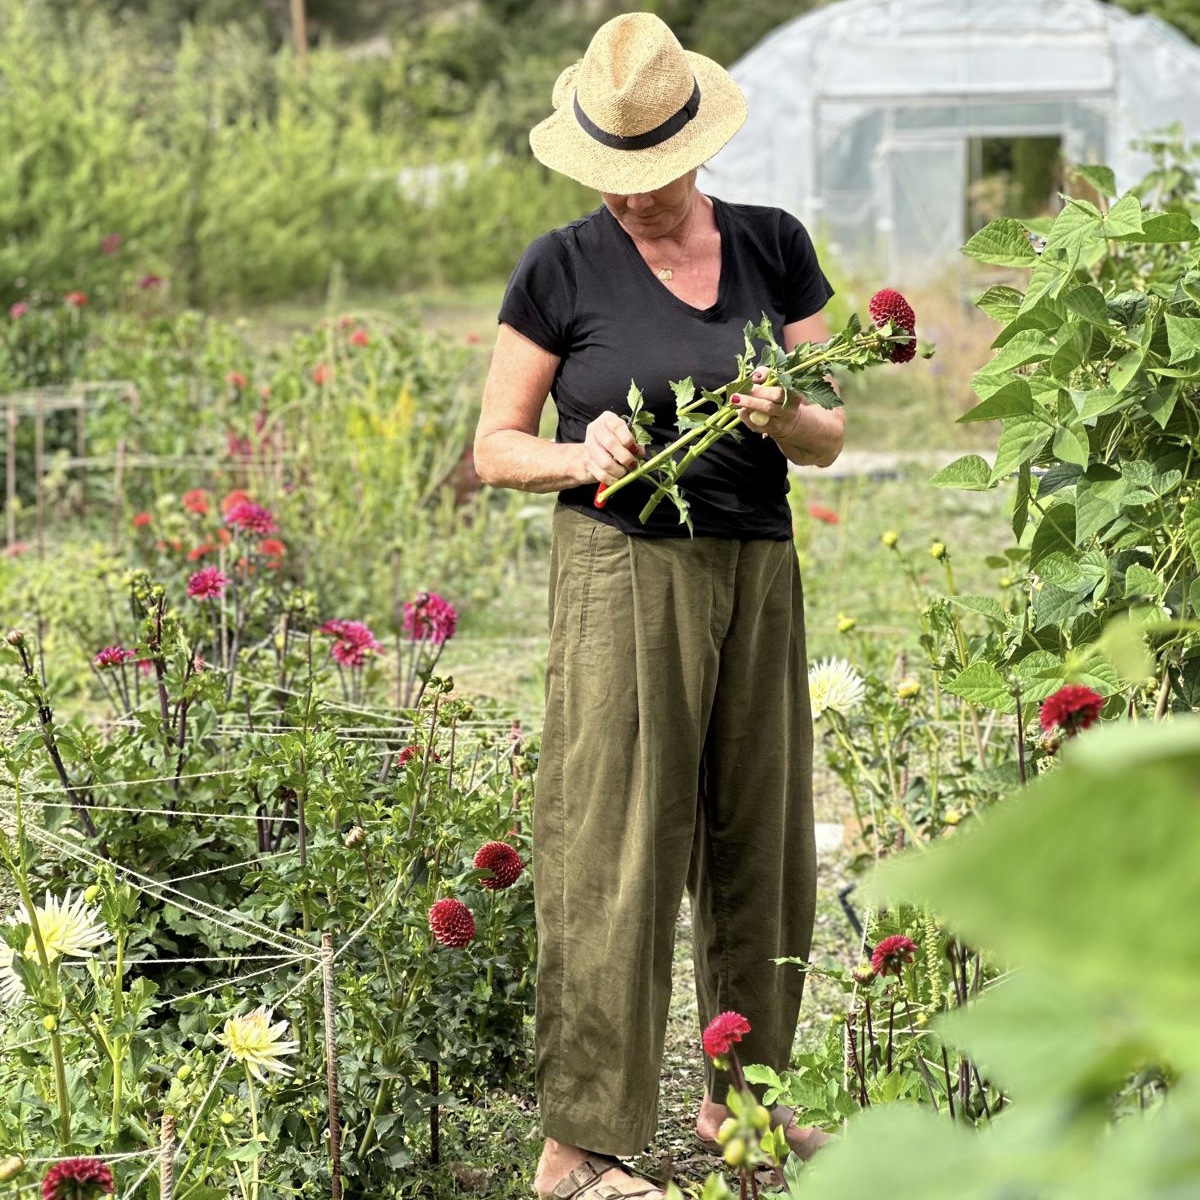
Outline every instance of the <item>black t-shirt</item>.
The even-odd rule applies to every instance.
[[[655,420],[649,431],[658,450],[678,436],[671,383],[691,376],[697,386],[715,390],[735,378],[746,324],[767,315],[781,343],[783,326],[819,312],[833,292],[819,266],[810,237],[798,220],[779,209],[730,204],[711,198],[721,238],[721,270],[717,301],[709,309],[696,309],[669,292],[639,254],[634,243],[606,207],[535,240],[513,271],[498,319],[560,359],[551,393],[558,411],[557,442],[582,443],[587,425],[606,409],[626,416],[630,382],[636,381]],[[696,536],[785,540],[792,536],[787,494],[787,460],[774,441],[742,429],[742,438],[724,437],[700,456],[681,477]],[[654,486],[640,480],[620,490],[601,511],[594,507],[595,484],[560,491],[560,502],[634,535],[689,536],[669,498],[662,501],[644,526],[637,519]]]

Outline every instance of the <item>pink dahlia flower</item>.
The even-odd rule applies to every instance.
[[[105,669],[116,667],[135,657],[134,652],[117,645],[111,645],[100,650],[96,655],[93,661],[96,668]]]
[[[438,942],[444,946],[451,948],[463,948],[475,937],[475,922],[470,910],[459,899],[447,897],[436,902],[429,910],[428,920],[431,931]]]
[[[912,963],[917,947],[913,940],[903,935],[893,935],[884,939],[876,946],[871,958],[871,966],[878,975],[894,974],[899,975],[904,965]]]
[[[1104,699],[1094,689],[1081,685],[1066,685],[1044,700],[1039,710],[1040,722],[1043,730],[1048,733],[1059,726],[1068,736],[1073,736],[1094,723],[1099,717],[1104,705]]]
[[[429,639],[439,646],[454,635],[457,626],[458,614],[452,604],[439,594],[422,592],[415,599],[404,604],[404,628],[412,641]]]
[[[187,589],[188,594],[191,598],[199,600],[207,600],[221,596],[229,580],[217,567],[206,567],[194,573],[188,580]]]
[[[363,666],[369,653],[382,649],[381,645],[367,626],[360,622],[337,619],[333,619],[324,623],[320,628],[320,632],[332,635],[337,639],[331,648],[331,655],[341,665],[356,668]]]
[[[491,871],[491,875],[480,879],[482,886],[490,890],[506,889],[514,884],[522,872],[523,864],[517,851],[509,844],[499,841],[490,841],[479,848],[474,857],[474,866],[478,869],[485,869]]]
[[[95,1200],[100,1196],[114,1193],[112,1170],[102,1161],[92,1158],[73,1158],[60,1161],[47,1172],[42,1184],[42,1200]]]
[[[272,514],[266,509],[248,500],[239,500],[225,512],[225,522],[244,531],[260,535],[271,534],[277,528]]]
[[[743,1036],[752,1030],[748,1021],[742,1014],[727,1010],[714,1018],[703,1031],[702,1042],[705,1053],[711,1058],[722,1057],[729,1053],[734,1043],[741,1041]]]

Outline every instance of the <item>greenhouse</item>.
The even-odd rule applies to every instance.
[[[1015,165],[1027,180],[1023,217],[1053,212],[1064,164],[1108,163],[1122,189],[1142,178],[1151,162],[1134,142],[1178,123],[1186,140],[1200,139],[1200,48],[1153,15],[1136,16],[1093,0],[1012,0],[994,5],[975,0],[844,0],[793,20],[767,38],[730,68],[749,99],[749,119],[739,134],[708,166],[706,187],[727,200],[778,204],[798,214],[846,265],[885,267],[894,280],[915,281],[936,274],[954,261],[965,238],[1011,202],[1011,195],[995,197],[1001,167]]]

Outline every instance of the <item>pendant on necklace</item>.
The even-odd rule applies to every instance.
[[[667,267],[663,267],[657,271],[657,277],[663,282],[669,282],[673,276],[673,272],[671,268]]]

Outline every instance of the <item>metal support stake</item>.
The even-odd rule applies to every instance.
[[[333,956],[331,933],[322,933],[322,973],[324,997],[325,1032],[325,1046],[327,1062],[327,1080],[329,1131],[332,1174],[331,1179],[331,1200],[341,1200],[342,1192],[341,1164],[340,1107],[337,1067],[335,1027]]]

